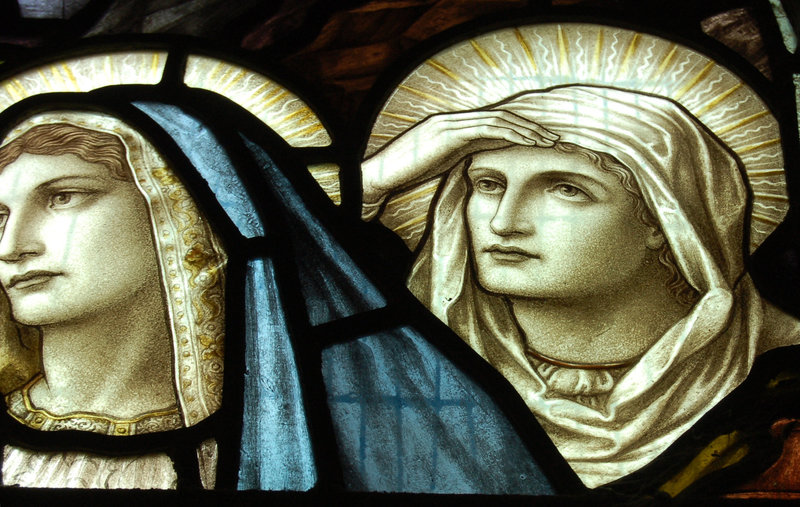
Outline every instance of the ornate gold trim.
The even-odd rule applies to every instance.
[[[140,134],[118,119],[105,114],[68,111],[52,111],[30,117],[15,128],[5,140],[11,140],[35,125],[47,123],[65,123],[118,136],[127,148],[129,165],[133,171],[134,180],[148,207],[168,313],[173,347],[173,372],[183,426],[190,426],[204,419],[217,410],[221,404],[222,394],[225,321],[224,306],[224,274],[227,256],[220,242],[186,189],[154,147]],[[87,427],[84,431],[98,431]]]
[[[178,406],[168,410],[163,410],[146,413],[130,419],[116,419],[105,415],[86,412],[72,412],[62,415],[56,415],[44,409],[34,406],[29,394],[30,389],[44,378],[41,372],[19,389],[11,393],[5,397],[8,408],[8,413],[19,422],[35,429],[48,430],[75,429],[86,426],[85,421],[90,421],[95,423],[89,431],[111,435],[124,436],[136,434],[137,426],[142,426],[142,422],[150,422],[149,426],[164,429],[176,429],[182,426],[173,424],[180,421]],[[56,424],[64,422],[74,424]],[[171,428],[164,428],[164,426],[174,426]]]

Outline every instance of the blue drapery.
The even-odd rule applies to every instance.
[[[238,489],[307,490],[317,485],[318,473],[304,403],[303,383],[294,347],[314,347],[290,335],[290,329],[306,329],[387,306],[387,299],[337,240],[309,210],[304,199],[263,147],[242,136],[243,142],[262,171],[266,188],[247,191],[225,148],[203,123],[179,107],[151,102],[135,104],[170,135],[204,179],[243,237],[263,237],[265,227],[253,204],[252,194],[269,200],[278,213],[267,220],[281,221],[284,237],[269,236],[283,248],[290,248],[290,265],[277,266],[270,256],[247,260],[244,292],[245,344],[244,401]],[[326,347],[322,351],[322,376],[345,485],[349,490],[453,493],[552,494],[552,487],[515,430],[490,396],[411,326],[400,326]],[[280,269],[292,270],[305,306],[304,322],[290,324],[275,271]]]
[[[402,327],[327,348],[323,355],[323,372],[329,395],[328,399],[341,452],[348,458],[343,461],[345,482],[353,490],[444,493],[523,494],[553,494],[552,489],[529,452],[489,396],[410,327]]]
[[[329,347],[323,351],[323,375],[346,486],[351,490],[372,491],[456,493],[553,494],[553,489],[518,435],[486,392],[448,360],[412,327],[402,327]],[[386,304],[377,288],[308,210],[300,197],[263,149],[253,143],[248,143],[269,179],[272,197],[283,204],[299,278],[312,325],[378,308]]]
[[[309,490],[316,482],[316,473],[295,357],[278,291],[271,258],[249,260],[246,268],[245,289],[245,372],[244,381],[245,399],[242,422],[242,446],[240,456],[239,489],[284,490]],[[209,185],[221,205],[244,237],[251,238],[264,235],[264,227],[247,192],[227,153],[212,132],[201,122],[176,106],[154,103],[136,103],[137,107],[154,119],[169,134]],[[227,336],[228,341],[242,338]]]

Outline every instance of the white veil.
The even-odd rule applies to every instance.
[[[555,393],[526,356],[521,336],[504,299],[480,289],[471,271],[463,209],[468,192],[462,171],[455,169],[450,173],[432,210],[431,228],[407,282],[413,293],[510,381],[584,483],[591,488],[605,484],[643,467],[668,447],[697,420],[746,378],[756,355],[775,346],[798,342],[798,322],[762,301],[745,269],[748,191],[739,165],[732,153],[689,113],[669,99],[611,88],[584,86],[566,86],[540,91],[526,92],[489,108],[508,110],[533,121],[560,135],[560,140],[612,155],[632,171],[648,207],[660,225],[683,276],[701,295],[688,314],[672,326],[631,368],[613,380],[599,403],[587,404]]]

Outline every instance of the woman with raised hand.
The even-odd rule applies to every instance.
[[[572,85],[523,93],[481,110],[431,116],[389,143],[362,163],[365,215],[373,217],[388,194],[445,173],[429,215],[428,227],[407,283],[414,294],[509,380],[586,486],[596,487],[632,473],[652,461],[746,378],[757,355],[769,349],[798,342],[798,322],[761,299],[744,267],[749,196],[739,160],[691,114],[669,99],[614,88]]]

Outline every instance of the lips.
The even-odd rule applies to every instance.
[[[56,276],[60,276],[61,273],[42,270],[32,270],[20,275],[12,276],[8,284],[7,289],[24,289],[37,286],[46,283]]]
[[[498,261],[509,262],[521,262],[532,259],[541,259],[540,255],[528,251],[514,246],[505,246],[496,244],[489,247],[484,250],[486,252],[494,259]]]

